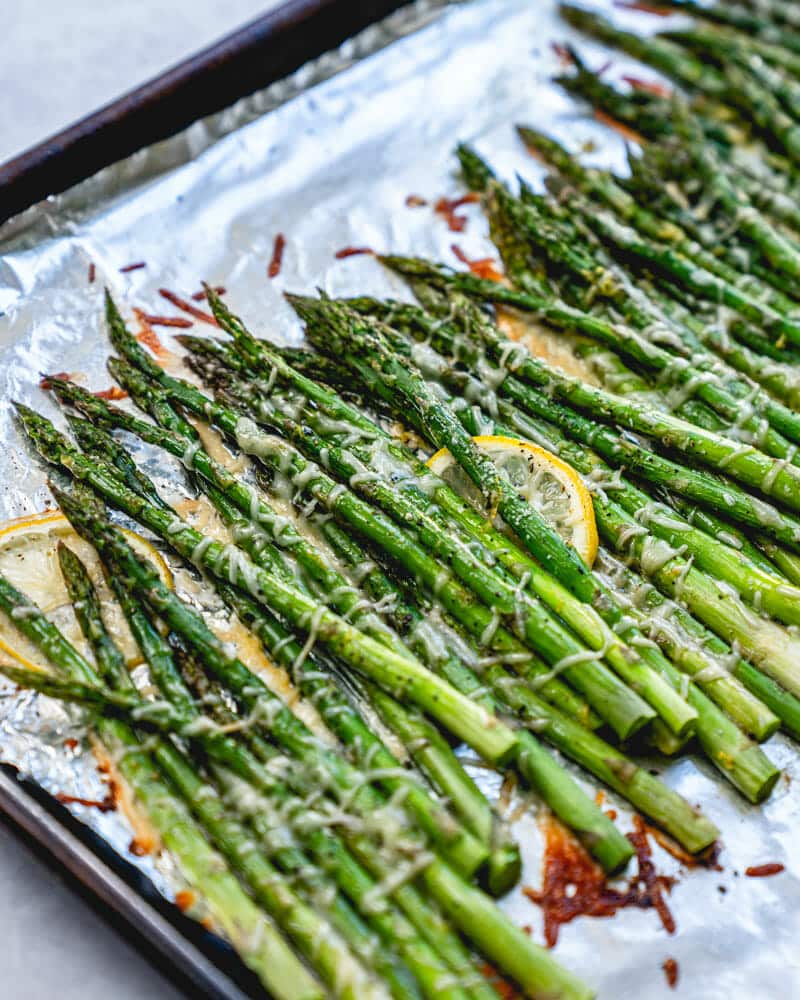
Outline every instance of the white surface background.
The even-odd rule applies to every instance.
[[[3,123],[0,132],[0,161],[4,161],[188,56],[278,4],[280,0],[112,0],[39,0],[35,2],[11,2],[3,3],[3,56],[0,62],[0,92],[3,96]]]
[[[4,112],[0,140],[0,163],[197,51],[281,1],[277,0],[143,0],[101,3],[97,0],[40,0],[36,3],[13,2],[3,5],[3,57],[0,61],[0,91]],[[0,822],[0,963],[3,1000],[108,1000],[139,1000],[143,997],[176,1000],[180,994],[96,913]]]

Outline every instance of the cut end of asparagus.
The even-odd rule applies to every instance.
[[[522,873],[522,863],[520,851],[516,844],[509,842],[492,851],[485,868],[485,885],[488,892],[495,897],[501,897],[511,890],[518,883]]]

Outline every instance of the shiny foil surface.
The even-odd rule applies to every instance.
[[[549,81],[560,68],[550,42],[570,40],[593,67],[612,59],[611,76],[633,71],[634,63],[579,37],[558,21],[553,0],[472,0],[455,4],[414,4],[283,82],[128,159],[3,226],[0,236],[0,520],[43,509],[49,499],[44,470],[23,441],[12,419],[10,400],[20,400],[64,423],[55,406],[38,387],[40,372],[69,371],[94,390],[110,385],[101,293],[107,285],[128,317],[135,306],[151,313],[179,315],[157,291],[164,287],[187,299],[205,281],[227,288],[226,300],[257,335],[282,343],[299,343],[301,327],[281,295],[286,291],[405,296],[404,288],[367,255],[335,256],[347,247],[413,253],[455,263],[454,244],[469,258],[495,256],[478,206],[466,205],[466,230],[453,233],[432,206],[438,198],[463,195],[452,150],[459,139],[472,141],[510,183],[519,174],[538,187],[543,174],[515,137],[515,122],[543,127],[599,165],[624,166],[625,144]],[[686,1000],[758,1000],[800,996],[800,804],[798,748],[779,735],[765,747],[785,773],[767,804],[751,808],[698,757],[649,762],[673,787],[702,808],[722,830],[721,870],[685,868],[653,842],[657,870],[678,879],[668,899],[678,930],[668,935],[653,910],[628,909],[609,919],[579,919],[562,928],[555,953],[562,962],[597,988],[601,1000],[661,999],[678,995]],[[86,743],[79,711],[4,686],[0,692],[0,753],[50,790],[98,799],[105,793]],[[167,862],[128,856],[131,830],[121,813],[74,806],[77,815],[153,877],[168,896],[178,883]],[[515,795],[507,805],[525,856],[523,886],[540,886],[543,843],[536,803]],[[136,451],[149,472],[172,497],[185,491],[178,465],[142,447]],[[501,904],[542,941],[542,911],[517,888]],[[594,1],[620,21],[647,32],[665,22]],[[773,862],[785,864],[786,871],[772,878],[747,878],[745,868]],[[269,279],[267,271],[278,233],[287,240],[280,274]],[[632,829],[630,810],[610,792],[605,794],[622,830]],[[499,777],[477,766],[473,773],[490,794],[499,795]],[[679,983],[673,992],[661,966],[670,957],[678,962]],[[206,599],[184,574],[178,584],[198,601]],[[82,741],[76,750],[63,746],[71,736]],[[159,338],[169,347],[169,330],[159,328]],[[596,786],[572,769],[593,795]],[[199,322],[192,332],[211,332]]]

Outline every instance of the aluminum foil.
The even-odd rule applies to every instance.
[[[162,286],[187,297],[205,280],[226,286],[228,301],[257,334],[286,344],[300,341],[300,327],[281,295],[286,290],[403,295],[403,289],[368,256],[334,257],[346,246],[409,252],[455,262],[453,243],[471,259],[494,254],[479,210],[466,206],[467,230],[454,234],[431,207],[437,198],[461,194],[452,150],[457,140],[469,140],[485,153],[503,177],[541,183],[541,171],[516,140],[512,125],[525,121],[551,131],[597,164],[625,166],[624,142],[596,122],[549,81],[560,67],[549,43],[567,39],[578,45],[591,65],[604,64],[610,55],[560,24],[552,1],[476,0],[461,4],[425,3],[406,9],[289,79],[124,161],[0,228],[0,518],[42,509],[48,498],[43,471],[24,445],[12,421],[8,400],[19,399],[55,416],[55,408],[37,386],[39,371],[78,371],[92,389],[109,385],[103,364],[109,348],[102,326],[102,286],[107,285],[125,310],[173,311],[157,293]],[[556,956],[596,987],[603,1000],[672,997],[660,966],[670,956],[680,969],[678,996],[705,999],[800,997],[800,854],[797,750],[779,735],[765,749],[786,772],[766,806],[750,808],[697,757],[673,763],[652,762],[664,779],[707,812],[723,831],[722,871],[683,870],[673,858],[654,846],[658,870],[679,877],[670,899],[678,931],[669,937],[653,911],[627,910],[610,919],[580,919],[562,929]],[[79,716],[47,700],[7,691],[0,700],[2,758],[17,764],[48,788],[93,797],[103,793],[90,755],[63,749],[64,738],[82,733]],[[534,803],[521,810],[517,798],[509,805],[525,858],[523,885],[539,886],[543,846]],[[80,817],[125,853],[131,832],[119,814],[76,808]],[[501,905],[541,940],[541,914],[518,888]],[[142,457],[164,486],[180,482],[174,468],[144,451]],[[267,278],[267,267],[277,233],[285,234],[286,248],[279,277]],[[779,861],[787,871],[769,880],[746,878],[745,867]],[[664,23],[643,15],[612,10],[614,16],[646,32]],[[146,859],[137,860],[168,894],[175,878]],[[613,794],[606,795],[622,829],[631,829],[630,811]],[[475,776],[492,795],[500,792],[496,775],[476,767]],[[609,74],[631,72],[635,65],[614,53]],[[406,205],[409,194],[426,199],[424,206]],[[123,273],[120,269],[140,261],[147,266]],[[611,0],[594,1],[611,12]]]

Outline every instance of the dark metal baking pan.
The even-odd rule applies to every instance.
[[[288,0],[280,6],[134,90],[0,166],[0,223],[50,195],[60,192],[135,151],[178,132],[196,120],[219,110],[283,77],[405,4],[409,0]]]

